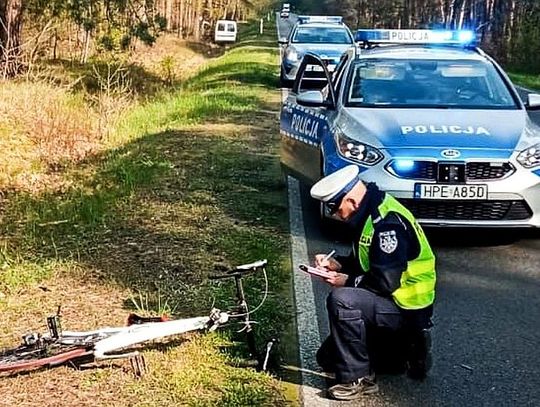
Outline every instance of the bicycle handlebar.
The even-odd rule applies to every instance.
[[[234,277],[239,277],[239,276],[264,268],[268,262],[265,258],[264,260],[260,260],[255,262],[242,265],[235,267],[234,269],[225,271],[223,274],[210,275],[208,278],[212,280],[222,279]]]
[[[262,260],[260,260],[255,262],[242,265],[236,267],[237,272],[238,271],[244,271],[253,270],[264,267],[268,263],[266,259]]]

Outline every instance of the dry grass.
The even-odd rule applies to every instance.
[[[128,61],[144,68],[148,71],[157,75],[167,83],[171,78],[174,81],[181,81],[185,80],[194,74],[208,59],[208,52],[201,48],[189,47],[192,45],[173,34],[164,34],[159,37],[153,46],[140,45],[130,57]]]
[[[0,300],[0,307],[2,318],[0,325],[0,348],[17,343],[22,334],[33,331],[46,332],[46,317],[55,313],[58,306],[62,304],[62,311],[65,329],[74,330],[94,329],[99,326],[112,325],[116,326],[125,324],[127,316],[123,306],[123,298],[128,297],[128,291],[113,285],[103,283],[99,276],[99,272],[88,267],[83,268],[73,262],[64,262],[51,265],[52,270],[46,281],[39,283],[24,284],[11,289]],[[14,326],[6,321],[18,321]]]
[[[1,148],[0,153],[0,190],[10,189],[37,190],[43,189],[47,173],[54,172],[65,164],[79,161],[99,149],[100,135],[96,126],[98,117],[92,110],[87,107],[82,97],[72,94],[66,89],[55,87],[51,84],[26,82],[6,82],[0,88],[0,144]]]
[[[165,84],[178,83],[193,75],[199,67],[207,61],[207,57],[194,47],[190,48],[187,43],[172,35],[163,35],[154,47],[140,46],[135,53],[123,62],[119,60],[99,61],[88,69],[59,64],[37,67],[26,81],[1,83],[0,90],[0,191],[13,190],[22,190],[35,193],[47,190],[64,190],[68,187],[58,174],[62,168],[78,162],[102,149],[117,121],[126,111],[137,103],[134,95],[145,98],[145,93],[154,94]],[[75,92],[73,86],[78,87],[83,84],[83,92]],[[149,84],[148,90],[143,83]]]
[[[279,92],[270,90],[274,84],[277,55],[272,50],[247,47],[210,64],[181,88],[172,88],[164,97],[140,103],[126,115],[125,127],[118,127],[109,141],[95,137],[103,152],[58,172],[73,183],[66,193],[58,193],[51,184],[43,194],[8,194],[5,207],[0,207],[0,225],[7,248],[0,247],[0,345],[13,344],[23,331],[44,329],[45,316],[53,312],[60,301],[64,304],[65,328],[83,329],[122,324],[138,292],[153,298],[163,292],[180,317],[206,312],[214,298],[223,308],[231,304],[231,285],[210,285],[206,278],[217,262],[235,264],[268,257],[271,292],[266,304],[257,312],[257,332],[269,337],[281,333],[289,317],[289,302],[280,294],[289,279],[284,192],[276,153],[278,137],[276,116],[268,110],[278,111]],[[144,353],[150,371],[141,379],[135,379],[126,361],[78,370],[60,368],[0,379],[0,406],[125,406],[285,406],[280,381],[265,374],[238,367],[239,360],[226,355],[243,353],[214,334],[173,340],[169,345],[160,341]],[[115,108],[93,98],[93,109],[88,108],[89,95],[107,94],[107,87],[96,86],[82,100],[66,91],[64,95],[100,124],[99,104],[106,110]],[[31,171],[50,175],[23,120],[16,131],[9,131],[27,143],[34,164]],[[261,297],[262,279],[253,276],[245,285],[247,296],[254,304]],[[167,55],[176,55],[172,47],[154,58],[158,65]],[[100,65],[100,74],[114,81],[105,64]],[[21,253],[11,259],[7,258],[11,252]],[[148,308],[156,312],[154,300]]]

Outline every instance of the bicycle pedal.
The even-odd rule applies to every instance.
[[[143,355],[141,353],[137,355],[129,358],[132,371],[135,377],[140,378],[146,374],[147,373],[147,369],[145,360]]]

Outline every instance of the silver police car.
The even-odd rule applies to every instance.
[[[298,20],[291,30],[288,38],[280,38],[279,42],[283,45],[280,75],[280,81],[283,87],[288,87],[292,85],[303,57],[308,52],[316,54],[325,62],[331,72],[338,63],[341,56],[354,42],[352,34],[339,16],[298,16]],[[308,67],[305,77],[315,81],[324,79],[324,73],[318,66]]]
[[[474,33],[466,31],[394,30],[360,30],[356,37],[359,44],[346,52],[334,72],[327,69],[319,56],[306,54],[298,71],[298,77],[281,111],[282,163],[287,171],[310,183],[351,163],[357,164],[364,180],[374,182],[404,203],[423,224],[435,226],[513,227],[540,227],[540,128],[530,120],[527,110],[540,109],[540,95],[530,94],[524,104],[504,71],[495,61],[474,45]],[[308,65],[318,65],[325,75],[327,83],[323,90],[310,88],[302,79]]]

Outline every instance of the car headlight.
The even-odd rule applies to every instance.
[[[517,160],[520,164],[526,168],[531,168],[535,167],[540,166],[540,142],[535,145],[531,146],[519,153]]]
[[[299,60],[299,53],[293,48],[288,48],[285,53],[285,59],[291,62],[295,62]]]
[[[343,156],[348,159],[362,164],[371,166],[376,164],[382,160],[384,156],[378,149],[367,144],[350,138],[338,131],[336,134],[336,140],[339,153]]]

